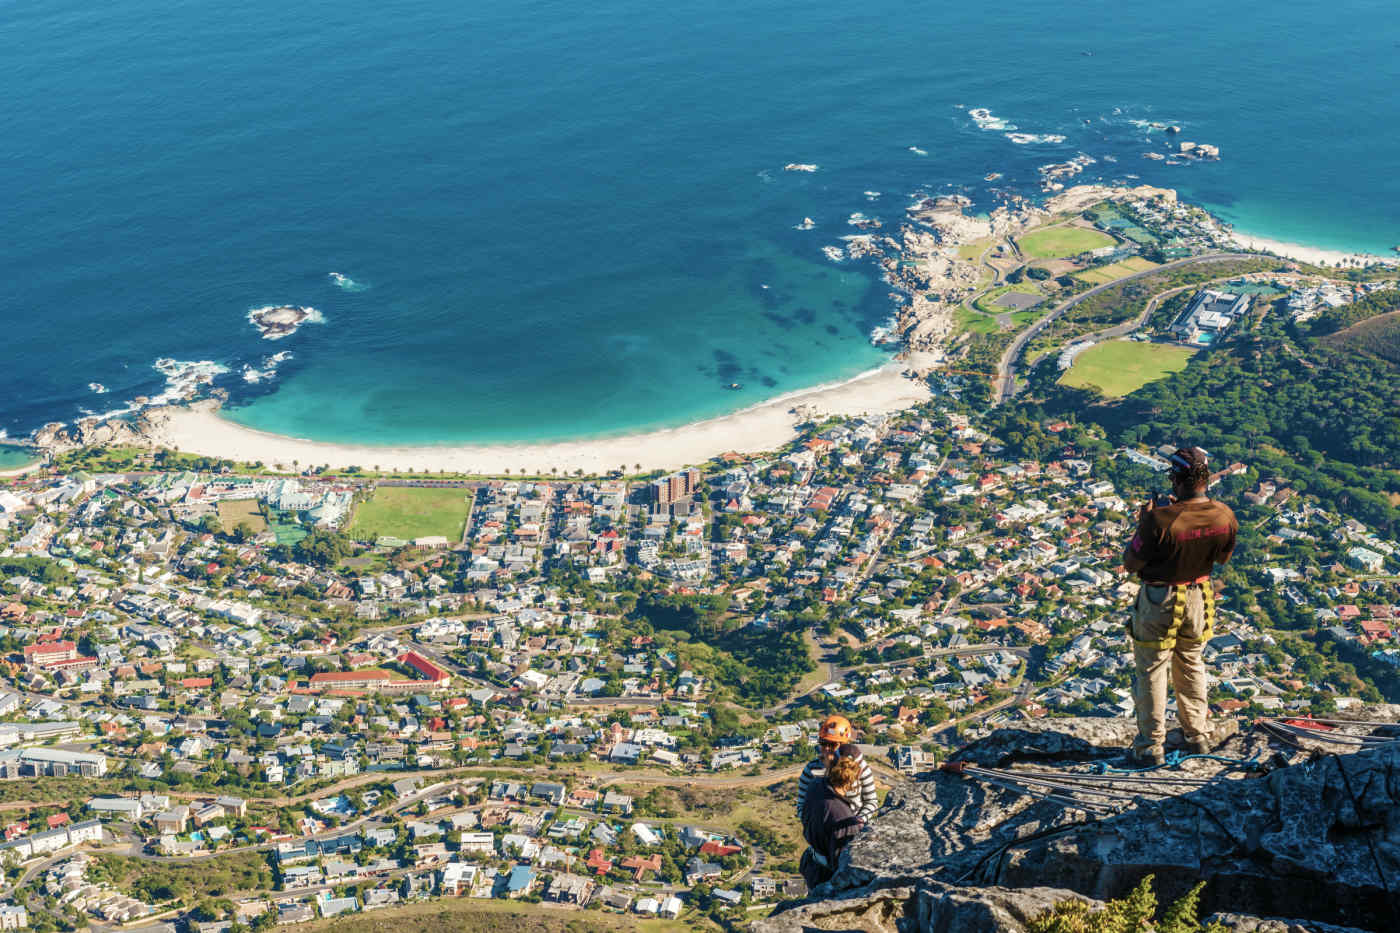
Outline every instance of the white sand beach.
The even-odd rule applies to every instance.
[[[1400,265],[1400,256],[1387,256],[1374,254],[1333,250],[1275,240],[1236,231],[1233,240],[1243,248],[1264,251],[1310,264],[1331,266],[1364,265],[1379,262],[1391,265]]]
[[[213,403],[203,402],[149,411],[150,430],[146,432],[151,443],[189,453],[264,464],[270,468],[299,469],[320,465],[418,472],[453,472],[499,475],[507,472],[545,474],[549,472],[599,474],[618,469],[671,469],[702,462],[727,451],[749,454],[776,449],[796,436],[795,426],[815,415],[853,415],[904,410],[926,400],[930,394],[924,382],[903,375],[911,365],[926,366],[928,361],[894,362],[850,380],[794,393],[724,416],[675,428],[622,437],[540,444],[463,446],[383,447],[332,444],[265,433],[222,419]]]

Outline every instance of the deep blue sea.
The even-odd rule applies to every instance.
[[[987,172],[1004,172],[1002,184],[1036,192],[1036,166],[1085,152],[1099,160],[1081,176],[1174,186],[1248,232],[1318,246],[1386,252],[1400,241],[1400,22],[1394,0],[946,4],[753,1],[747,3],[535,0],[275,2],[0,2],[1,428],[18,437],[45,422],[116,409],[165,389],[157,358],[221,364],[233,419],[261,429],[327,440],[387,443],[522,441],[594,436],[683,423],[868,370],[886,358],[867,338],[890,312],[886,289],[866,268],[829,263],[819,249],[846,234],[851,211],[896,220],[915,193],[964,192],[989,209]],[[1134,121],[1179,123],[1185,138],[1221,146],[1222,162],[1174,167],[1141,158],[1166,142]],[[314,306],[325,318],[276,343],[260,339],[248,310],[281,303]],[[967,115],[982,107],[1023,133],[1064,135],[1064,143],[1018,143]],[[783,172],[787,162],[817,163],[817,173]],[[817,229],[792,229],[806,215]]]

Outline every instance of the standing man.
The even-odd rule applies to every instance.
[[[877,808],[877,793],[872,771],[859,749],[853,742],[854,732],[850,721],[840,715],[834,714],[827,717],[820,725],[818,739],[818,758],[808,763],[799,777],[797,809],[800,819],[804,811],[805,801],[836,761],[851,758],[859,768],[858,784],[849,796],[861,823],[870,821]]]
[[[1124,553],[1124,567],[1142,580],[1130,624],[1136,670],[1134,692],[1138,729],[1131,756],[1141,765],[1163,763],[1168,672],[1176,692],[1178,716],[1187,746],[1196,754],[1210,751],[1207,686],[1202,647],[1211,637],[1215,611],[1215,592],[1210,576],[1214,565],[1227,563],[1235,547],[1238,524],[1231,508],[1206,496],[1210,476],[1207,453],[1198,447],[1181,447],[1169,458],[1172,496],[1151,500],[1140,508],[1138,527]]]
[[[809,889],[830,879],[836,870],[839,854],[859,832],[861,823],[850,796],[858,791],[860,766],[852,758],[840,758],[826,771],[826,776],[809,789],[802,811],[803,835],[809,847],[804,852],[798,867]]]

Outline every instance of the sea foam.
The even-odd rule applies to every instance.
[[[987,108],[974,108],[967,111],[968,115],[980,129],[988,131],[1013,131],[1018,128],[1014,125],[1009,123],[1004,119],[993,114]]]
[[[369,286],[353,279],[348,276],[338,272],[330,272],[329,276],[334,284],[341,289],[348,292],[360,292],[366,290]]]
[[[1066,136],[1059,134],[1039,134],[1015,132],[1005,134],[1006,138],[1017,145],[1034,144],[1058,144],[1066,141]]]

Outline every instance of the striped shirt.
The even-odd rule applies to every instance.
[[[859,763],[860,771],[858,787],[850,794],[849,800],[856,809],[858,818],[867,823],[874,815],[878,805],[877,792],[872,770],[855,744],[847,744],[840,749],[841,757],[853,758]],[[797,814],[802,815],[806,797],[811,789],[825,778],[825,770],[819,758],[810,762],[804,769],[799,778],[797,805]]]

